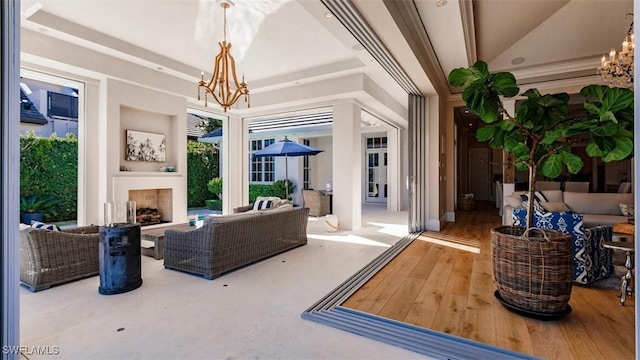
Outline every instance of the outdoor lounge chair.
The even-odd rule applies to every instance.
[[[52,286],[93,276],[99,275],[99,226],[93,225],[59,231],[30,228],[20,231],[20,282],[34,292],[46,289]]]
[[[318,217],[327,215],[329,213],[330,203],[330,198],[322,194],[316,190],[302,190],[304,203],[304,206],[310,209],[309,215]]]

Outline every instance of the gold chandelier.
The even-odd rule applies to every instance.
[[[238,83],[235,67],[235,61],[230,53],[231,43],[226,41],[227,26],[226,15],[226,9],[233,5],[229,0],[223,0],[220,4],[223,9],[224,15],[224,37],[223,41],[218,43],[220,47],[220,52],[216,57],[211,79],[207,82],[204,81],[204,71],[201,72],[201,79],[198,84],[198,100],[200,100],[200,88],[205,88],[205,106],[208,106],[207,97],[209,94],[221,105],[225,112],[237,101],[240,96],[244,95],[246,104],[250,107],[249,96],[249,91],[243,77],[241,82]]]
[[[609,54],[609,60],[605,54],[601,60],[601,65],[597,70],[597,72],[608,85],[612,87],[633,88],[634,74],[634,56],[633,54],[635,46],[633,28],[633,21],[632,21],[626,36],[622,44],[622,50],[617,53],[613,48]],[[634,14],[626,14],[631,16]]]

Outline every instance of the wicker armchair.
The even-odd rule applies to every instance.
[[[330,201],[329,197],[322,194],[316,190],[302,190],[304,206],[310,209],[309,215],[318,217],[328,215],[330,206]]]
[[[57,231],[29,228],[20,232],[20,282],[34,292],[46,289],[52,286],[93,276],[99,275],[99,226],[93,225],[71,229]]]

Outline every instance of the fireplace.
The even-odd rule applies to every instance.
[[[172,202],[172,189],[143,189],[139,190],[129,190],[129,200],[136,202],[136,219],[142,226],[163,223],[172,222],[173,207]]]

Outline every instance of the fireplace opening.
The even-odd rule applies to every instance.
[[[129,199],[136,202],[136,221],[142,225],[140,226],[152,225],[164,223],[169,223],[173,221],[172,194],[172,189],[141,189],[139,190],[129,190]]]
[[[138,208],[136,211],[136,222],[143,226],[158,224],[163,223],[168,223],[169,221],[162,220],[162,213],[156,208],[150,208],[146,207],[144,208]]]

